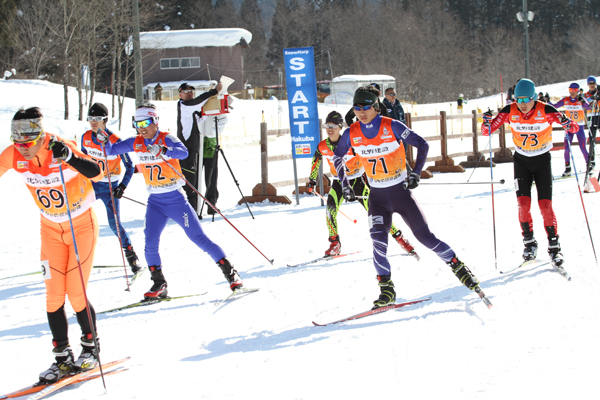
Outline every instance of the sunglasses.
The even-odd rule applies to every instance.
[[[517,103],[528,103],[532,101],[534,99],[532,98],[517,98]]]
[[[87,119],[87,121],[91,122],[92,121],[100,122],[107,118],[108,117],[96,116],[88,116]]]
[[[136,129],[141,129],[149,127],[151,124],[155,123],[154,119],[153,118],[149,118],[141,121],[133,121],[133,124]]]
[[[338,127],[339,127],[339,126],[335,124],[331,124],[327,123],[323,125],[325,129],[334,129]]]
[[[357,105],[353,106],[353,107],[355,111],[367,111],[374,107],[370,105],[366,105],[362,107],[360,106],[355,106]]]
[[[181,90],[180,93],[191,93],[194,91],[190,89],[185,89],[187,90]]]
[[[41,131],[36,137],[25,142],[18,142],[14,141],[11,137],[11,140],[13,143],[15,147],[25,149],[30,148],[36,145],[41,136]]]
[[[394,97],[397,95],[394,93],[389,93],[386,95],[392,96],[390,97]]]

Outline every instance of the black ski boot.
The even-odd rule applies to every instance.
[[[566,162],[565,165],[565,172],[561,175],[564,177],[571,176],[571,167],[570,162]]]
[[[394,289],[394,285],[391,279],[391,275],[378,275],[377,278],[381,292],[378,299],[374,301],[374,305],[372,309],[376,309],[382,307],[395,303],[396,299],[396,293]]]
[[[464,263],[455,257],[449,262],[446,264],[451,267],[456,277],[469,289],[474,290],[478,287],[480,282],[464,264]]]
[[[78,358],[74,364],[75,370],[82,372],[91,369],[95,368],[98,364],[99,343],[99,339],[96,337],[96,341],[98,344],[98,348],[97,350],[94,341],[93,336],[90,332],[89,334],[82,334],[81,339],[82,351]]]
[[[523,241],[524,245],[523,258],[526,261],[530,261],[535,259],[537,255],[538,245],[537,241],[534,238],[534,233],[530,231],[523,233]]]
[[[135,274],[141,270],[142,268],[138,263],[139,260],[136,254],[131,245],[123,249],[124,250],[125,256],[128,262],[130,267],[133,274]]]
[[[67,375],[75,372],[73,361],[74,357],[71,348],[69,344],[58,346],[53,342],[55,347],[52,351],[56,361],[46,370],[39,374],[39,382],[47,384],[56,382]]]
[[[162,272],[162,266],[150,266],[149,269],[152,275],[151,279],[155,282],[154,283],[150,290],[144,294],[145,299],[166,298],[168,293],[167,288],[167,283]]]
[[[564,260],[563,256],[561,252],[561,247],[559,241],[559,237],[556,233],[554,227],[545,227],[548,234],[548,253],[550,256],[552,265],[556,267],[562,267]]]
[[[243,287],[243,283],[239,275],[227,258],[222,258],[217,264],[221,269],[226,279],[230,285],[230,290],[234,291]]]

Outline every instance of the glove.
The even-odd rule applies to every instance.
[[[491,111],[489,110],[483,113],[483,119],[484,123],[488,125],[491,124],[492,118],[493,120],[493,115]]]
[[[71,149],[63,142],[59,140],[52,140],[49,145],[49,149],[51,150],[54,158],[62,160],[67,161],[71,158],[72,154]]]
[[[343,189],[343,196],[346,201],[351,202],[357,200],[356,196],[351,186],[345,186]]]
[[[96,137],[99,142],[103,144],[109,143],[108,142],[108,134],[105,132],[101,130],[98,130],[97,134],[96,132]]]
[[[154,156],[157,157],[166,153],[167,149],[167,147],[160,145],[150,145],[152,146],[148,146],[147,149],[148,153],[149,153]]]
[[[403,184],[405,189],[415,189],[419,184],[420,179],[420,175],[414,172],[411,172],[407,179]]]
[[[585,103],[585,100],[581,94],[579,96],[578,94],[577,100],[583,103],[584,101]]]
[[[564,115],[562,115],[560,119],[560,123],[566,131],[570,131],[569,130],[571,126],[571,120],[569,119]]]
[[[126,188],[126,186],[122,183],[117,186],[117,187],[113,189],[113,197],[116,199],[121,199]]]
[[[314,191],[316,186],[316,180],[312,179],[309,179],[308,186],[308,190],[309,194],[313,194]]]
[[[595,95],[595,99],[596,101],[600,101],[600,91],[597,91]]]

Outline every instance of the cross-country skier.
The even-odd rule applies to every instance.
[[[589,138],[590,142],[589,147],[589,160],[587,170],[587,172],[590,176],[595,166],[595,144],[597,131],[600,124],[600,91],[598,90],[596,78],[595,76],[589,76],[587,79],[587,83],[589,90],[588,92],[584,93],[584,97],[591,107],[591,112],[588,113],[589,121],[588,127],[589,129]]]
[[[66,141],[55,135],[45,132],[43,124],[43,115],[38,107],[19,110],[13,117],[11,129],[11,139],[13,143],[0,154],[0,177],[9,169],[14,169],[23,179],[41,213],[41,252],[40,257],[46,290],[46,311],[52,338],[54,361],[51,367],[40,374],[39,378],[41,383],[52,383],[71,373],[94,368],[97,364],[97,350],[94,342],[92,324],[96,324],[94,308],[86,300],[81,274],[86,285],[91,272],[99,230],[95,214],[92,208],[95,198],[91,182],[102,179],[101,168],[95,161],[81,152],[74,142]],[[76,361],[69,343],[67,318],[64,307],[66,295],[68,296],[83,334],[81,338],[82,352]],[[77,249],[73,240],[59,166],[61,162],[69,202]],[[75,254],[79,255],[81,270]],[[92,321],[88,316],[88,306]]]
[[[309,192],[315,191],[319,168],[322,158],[326,159],[329,165],[333,180],[327,201],[326,215],[330,246],[325,252],[325,256],[333,256],[341,253],[341,243],[338,232],[337,217],[338,211],[344,199],[342,195],[342,188],[332,161],[333,155],[341,137],[341,131],[344,120],[340,113],[333,111],[327,115],[325,126],[328,137],[319,143],[313,157],[309,185]],[[363,179],[364,169],[351,148],[344,157],[347,169],[346,176],[354,192],[364,197],[358,202],[368,211],[368,198],[370,190]],[[389,232],[405,251],[418,258],[413,246],[403,237],[402,232],[392,224]]]
[[[343,134],[334,153],[333,161],[342,186],[344,198],[348,201],[356,200],[355,194],[346,175],[344,157],[352,147],[365,170],[371,190],[369,197],[369,219],[370,233],[373,243],[373,259],[381,292],[379,298],[373,302],[376,309],[395,302],[396,295],[391,277],[391,268],[387,256],[388,233],[390,229],[394,212],[400,214],[418,241],[436,253],[449,266],[460,281],[471,290],[478,290],[479,281],[456,255],[454,251],[445,243],[436,238],[430,230],[424,215],[412,194],[411,189],[415,189],[419,184],[420,174],[426,160],[429,147],[426,141],[399,121],[378,115],[378,92],[369,87],[361,87],[355,93],[353,101],[355,113],[359,121],[352,124]],[[408,177],[404,148],[404,142],[418,149],[415,167]]]
[[[116,142],[120,141],[119,137],[107,129],[108,109],[101,103],[95,103],[89,109],[87,118],[92,130],[85,131],[81,139],[81,149],[83,153],[89,155],[103,167],[104,176],[101,181],[92,183],[97,199],[101,199],[106,208],[109,225],[114,234],[120,237],[125,255],[131,269],[134,274],[140,271],[142,267],[138,265],[138,258],[132,246],[131,241],[120,220],[120,200],[131,179],[135,168],[128,154],[105,156],[101,145],[96,136],[99,130],[104,132],[110,137],[114,136]],[[119,184],[119,179],[122,171],[121,166],[121,160],[125,168],[125,172]],[[116,210],[116,214],[113,207],[110,190],[111,186]],[[110,173],[111,185],[109,183],[108,173]],[[117,221],[120,229],[117,233]]]
[[[106,143],[107,154],[114,155],[135,151],[138,156],[149,194],[145,220],[145,257],[154,282],[150,290],[144,294],[146,299],[167,297],[167,283],[162,271],[162,263],[159,251],[159,242],[161,234],[170,218],[182,227],[189,239],[212,258],[221,269],[232,290],[240,289],[243,283],[238,274],[229,261],[222,249],[205,235],[195,210],[191,207],[182,189],[186,182],[173,170],[181,174],[179,160],[188,157],[188,150],[175,135],[160,131],[158,124],[159,118],[155,106],[150,103],[142,103],[138,108],[133,119],[133,124],[139,135],[118,142],[114,141],[113,136],[109,137],[102,132],[98,132],[97,137],[99,141]]]
[[[566,116],[579,126],[579,130],[574,134],[569,132],[565,137],[564,141],[565,153],[564,151],[565,166],[565,171],[562,176],[571,176],[570,149],[574,135],[577,135],[579,146],[587,164],[588,160],[588,152],[586,149],[586,139],[584,130],[585,120],[584,109],[589,110],[591,109],[583,97],[579,93],[580,86],[576,83],[571,83],[569,87],[569,96],[563,98],[555,104],[549,103],[558,109],[559,108],[564,106]]]
[[[530,210],[531,202],[531,187],[535,181],[538,194],[538,202],[548,239],[548,252],[554,265],[560,267],[564,261],[559,240],[556,217],[552,205],[552,188],[553,180],[551,167],[552,129],[552,123],[560,123],[568,133],[575,133],[579,131],[579,126],[561,114],[554,106],[535,100],[535,85],[530,79],[521,79],[515,89],[515,102],[504,107],[494,119],[490,111],[485,112],[483,116],[484,122],[481,129],[483,136],[489,136],[490,130],[487,125],[491,124],[492,133],[505,123],[509,124],[515,146],[514,163],[514,176],[517,188],[518,217],[522,230],[524,246],[523,258],[527,261],[535,259],[537,255],[538,244],[534,237],[532,218]]]

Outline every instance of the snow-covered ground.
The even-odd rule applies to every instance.
[[[207,255],[191,244],[177,225],[171,222],[162,234],[161,249],[170,295],[207,294],[98,316],[103,362],[131,355],[127,372],[106,378],[108,393],[103,399],[192,398],[215,399],[364,399],[369,398],[442,399],[539,399],[592,398],[598,391],[597,377],[600,354],[600,278],[575,178],[555,182],[553,199],[566,268],[573,278],[569,283],[547,265],[503,275],[498,273],[519,263],[522,245],[510,163],[496,166],[493,180],[505,179],[507,184],[495,186],[494,207],[490,185],[421,185],[414,192],[434,233],[448,243],[479,278],[494,307],[489,311],[477,296],[463,287],[444,263],[418,243],[398,216],[394,219],[422,257],[420,262],[406,256],[395,242],[389,246],[398,301],[433,296],[432,301],[360,320],[326,327],[314,327],[311,321],[328,322],[368,309],[379,292],[370,255],[371,244],[365,211],[356,203],[342,205],[343,212],[358,220],[356,226],[340,214],[339,225],[343,252],[362,251],[342,259],[291,269],[286,266],[322,256],[328,246],[324,207],[318,198],[302,196],[299,205],[251,204],[253,219],[245,206],[236,205],[241,196],[225,165],[220,163],[219,204],[223,214],[275,264],[271,265],[221,217],[203,220],[203,228],[225,251],[249,287],[262,288],[259,292],[215,308],[215,304],[230,291],[218,268]],[[32,383],[52,363],[50,334],[45,313],[45,289],[40,274],[0,280],[0,395]],[[10,171],[1,178],[0,206],[5,210],[1,220],[0,278],[39,270],[39,214],[16,172]],[[266,121],[278,125],[277,101],[236,101],[223,140],[226,156],[245,196],[260,180],[259,124],[264,110]],[[39,81],[0,81],[0,106],[1,148],[7,147],[11,117],[20,105],[43,107],[49,130],[71,138],[86,130],[86,122],[62,121],[62,87]],[[127,292],[122,268],[94,269],[87,294],[98,312],[138,301],[151,284],[148,272]],[[118,239],[112,234],[101,202],[94,205],[101,226],[95,265],[121,263]],[[142,261],[144,244],[143,230],[145,207],[123,199],[122,220]],[[100,379],[71,387],[53,396],[58,399],[95,399],[104,392]],[[436,174],[431,183],[481,182],[490,180],[490,170],[484,167],[461,174]],[[598,248],[600,194],[582,195],[593,238]],[[539,259],[547,259],[545,234],[538,206],[532,205],[534,227],[540,246]],[[143,202],[147,199],[142,176],[136,173],[124,195]],[[161,102],[161,128],[174,130],[176,110],[174,102]],[[290,165],[272,163],[273,181],[294,178]],[[272,154],[289,153],[290,137],[272,138]],[[79,329],[68,305],[73,350],[79,354]],[[122,136],[134,134],[129,125],[134,102],[127,101]],[[564,164],[562,150],[551,153],[555,175],[562,172]],[[498,271],[495,267],[493,216],[495,211]],[[573,149],[579,171],[584,163],[579,149]],[[299,163],[300,176],[308,175],[308,164]],[[110,105],[109,95],[98,94],[95,99]],[[76,99],[73,95],[71,115],[76,119]],[[287,126],[287,108],[283,106],[282,124]],[[292,187],[278,189],[291,198]],[[323,119],[330,108],[322,106],[319,113]],[[569,82],[559,87],[556,92],[565,92]],[[493,105],[495,98],[477,102]]]

